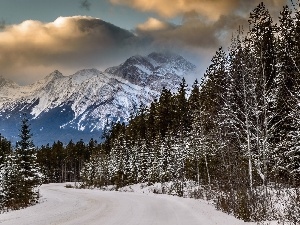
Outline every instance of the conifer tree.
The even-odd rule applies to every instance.
[[[1,165],[4,161],[5,156],[12,153],[12,151],[11,142],[9,141],[0,134],[0,163]]]
[[[164,137],[167,132],[167,131],[171,126],[171,122],[174,116],[172,110],[172,93],[168,90],[164,88],[163,89],[158,103],[157,110],[157,114],[158,112],[157,119],[158,120],[157,122],[159,131],[162,137]]]
[[[255,164],[255,168],[261,179],[263,184],[266,185],[268,180],[268,174],[270,163],[271,141],[274,136],[276,122],[275,124],[274,121],[275,117],[273,112],[275,103],[276,85],[275,81],[277,73],[276,70],[276,62],[275,41],[274,34],[276,30],[271,17],[268,11],[263,3],[261,3],[250,13],[249,28],[245,43],[245,48],[249,53],[249,61],[251,62],[249,74],[253,83],[252,93],[253,99],[253,127],[255,139],[253,159]]]
[[[36,202],[38,199],[38,193],[35,189],[41,184],[42,180],[42,176],[40,172],[40,169],[36,161],[36,155],[33,142],[28,118],[26,116],[22,120],[20,132],[19,136],[21,140],[17,142],[16,147],[17,147],[16,152],[16,161],[19,167],[20,179],[18,182],[19,183],[18,198],[20,201],[20,207],[24,207]]]
[[[297,116],[299,109],[299,90],[300,84],[299,73],[296,62],[297,57],[300,53],[295,51],[297,51],[296,29],[296,25],[292,16],[292,12],[286,5],[280,14],[278,34],[279,34],[277,47],[278,69],[276,104],[276,110],[275,108],[276,116],[275,121],[277,124],[273,141],[274,143],[274,148],[272,156],[272,161],[273,171],[276,177],[280,177],[286,181],[290,179],[294,180],[289,172],[287,162],[289,165],[290,158],[293,158],[293,154],[289,155],[297,145],[297,136],[299,132],[298,116]]]
[[[15,155],[11,154],[5,156],[4,161],[0,166],[0,211],[4,209],[17,209],[27,206],[24,203],[22,196],[23,196],[21,192],[20,194],[20,188],[22,191],[22,175],[20,166],[17,161]]]
[[[105,154],[101,153],[94,153],[91,157],[89,161],[85,163],[82,169],[80,174],[81,180],[87,187],[101,187],[108,184],[109,176],[109,170],[108,172],[109,164],[108,166],[109,161],[107,156]]]
[[[252,76],[252,67],[253,57],[249,48],[241,41],[242,31],[239,31],[237,37],[232,39],[229,55],[228,76],[228,83],[225,97],[224,98],[225,103],[223,108],[219,112],[220,117],[223,119],[220,125],[226,135],[225,140],[226,140],[225,145],[227,147],[226,154],[227,156],[231,155],[228,149],[238,151],[241,156],[247,159],[248,163],[249,186],[251,191],[253,188],[253,154],[255,138],[254,129],[255,119],[255,98],[257,94],[255,89],[256,85],[256,79]],[[227,157],[230,161],[237,159],[233,158]],[[227,171],[229,171],[228,165],[224,165]]]
[[[213,57],[211,65],[208,68],[205,73],[200,94],[201,98],[201,105],[203,108],[203,110],[204,132],[210,136],[214,136],[215,131],[217,131],[218,123],[220,119],[218,113],[222,108],[224,104],[224,94],[226,93],[226,89],[227,67],[226,69],[227,60],[226,55],[222,48],[220,48]]]
[[[184,78],[182,78],[182,82],[179,85],[178,91],[176,95],[174,96],[175,112],[175,118],[172,118],[176,121],[173,121],[173,124],[177,124],[178,128],[177,128],[181,133],[185,131],[188,131],[190,126],[190,116],[188,110],[189,110],[188,105],[187,96],[187,88],[188,86]]]

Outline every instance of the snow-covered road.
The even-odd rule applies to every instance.
[[[211,206],[194,199],[186,199],[172,196],[162,195],[116,192],[107,192],[96,190],[68,189],[63,186],[66,184],[49,184],[41,186],[42,201],[40,204],[24,209],[3,214],[0,214],[0,225],[47,225],[54,224],[58,225],[62,224],[67,225],[133,225],[210,225],[219,225],[229,224],[231,225],[246,224],[242,221],[238,220],[233,217],[217,211]]]

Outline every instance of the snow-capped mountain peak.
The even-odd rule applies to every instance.
[[[92,68],[90,69],[83,69],[76,72],[76,73],[70,76],[74,77],[87,76],[91,77],[92,76],[96,76],[102,73],[102,72],[96,69]]]
[[[0,75],[0,88],[4,87],[9,88],[15,88],[19,87],[19,85],[12,81],[8,79],[3,77],[3,76]]]
[[[194,71],[196,67],[181,56],[171,53],[160,53],[154,52],[144,57],[139,55],[133,56],[128,59],[123,63],[118,66],[112,67],[105,70],[105,72],[121,77],[135,84],[145,86],[149,84],[149,80],[153,80],[154,77],[160,76],[164,77],[168,74],[180,76],[186,75]]]
[[[135,111],[141,105],[149,105],[154,99],[158,97],[163,87],[176,91],[178,85],[181,81],[183,75],[189,75],[196,67],[182,57],[174,54],[158,53],[152,53],[147,56],[136,55],[129,58],[123,63],[118,66],[109,68],[102,72],[96,69],[84,69],[79,71],[72,75],[65,76],[57,70],[54,71],[44,78],[28,86],[20,86],[8,82],[0,78],[0,110],[0,132],[8,137],[17,134],[15,123],[20,120],[20,114],[24,112],[31,116],[31,122],[35,136],[38,135],[38,144],[45,144],[46,140],[53,141],[58,139],[65,142],[80,135],[80,138],[86,139],[91,137],[91,134],[97,134],[97,138],[101,136],[101,131],[109,124],[113,121],[127,122],[131,112]]]
[[[56,70],[54,71],[48,75],[47,75],[45,79],[50,80],[62,78],[64,77],[62,73],[60,71]]]

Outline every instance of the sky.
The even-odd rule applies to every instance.
[[[103,70],[111,66],[118,65],[132,55],[146,55],[154,51],[171,51],[183,56],[197,66],[200,78],[209,64],[211,58],[219,47],[228,48],[232,34],[238,30],[239,26],[247,27],[247,21],[250,13],[262,0],[50,0],[0,0],[0,74],[20,84],[28,84],[42,78],[57,69],[65,75],[70,75],[81,69],[92,68]],[[265,0],[264,2],[272,15],[276,18],[284,5],[290,4],[290,0]]]

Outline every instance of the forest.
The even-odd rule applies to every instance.
[[[20,140],[16,144],[14,150],[10,141],[0,135],[0,213],[3,211],[20,209],[37,203],[39,199],[39,192],[38,188],[43,182],[44,175],[41,172],[40,167],[37,161],[36,152],[32,139],[32,135],[30,132],[30,128],[29,121],[25,115],[21,122],[20,134],[19,135]]]
[[[274,220],[289,221],[293,224],[299,224],[300,202],[300,83],[300,12],[292,10],[286,5],[281,11],[278,24],[274,22],[265,6],[262,2],[250,13],[248,30],[240,28],[233,37],[228,51],[221,48],[217,51],[200,82],[196,80],[191,88],[182,80],[176,94],[164,88],[159,98],[149,106],[141,106],[137,113],[131,117],[128,123],[117,123],[105,132],[103,144],[92,140],[87,144],[82,141],[75,143],[71,142],[65,146],[59,140],[51,145],[43,146],[34,150],[44,182],[80,181],[82,187],[91,188],[115,185],[117,189],[124,186],[139,183],[151,184],[172,182],[173,188],[177,195],[182,196],[186,185],[193,181],[196,187],[192,197],[213,201],[217,209],[233,215],[245,221],[259,221]],[[2,137],[0,157],[1,171],[14,163],[17,158],[16,153],[11,152],[10,144]],[[280,211],[275,209],[274,195],[281,199],[287,207]],[[0,190],[5,188],[0,182]]]

